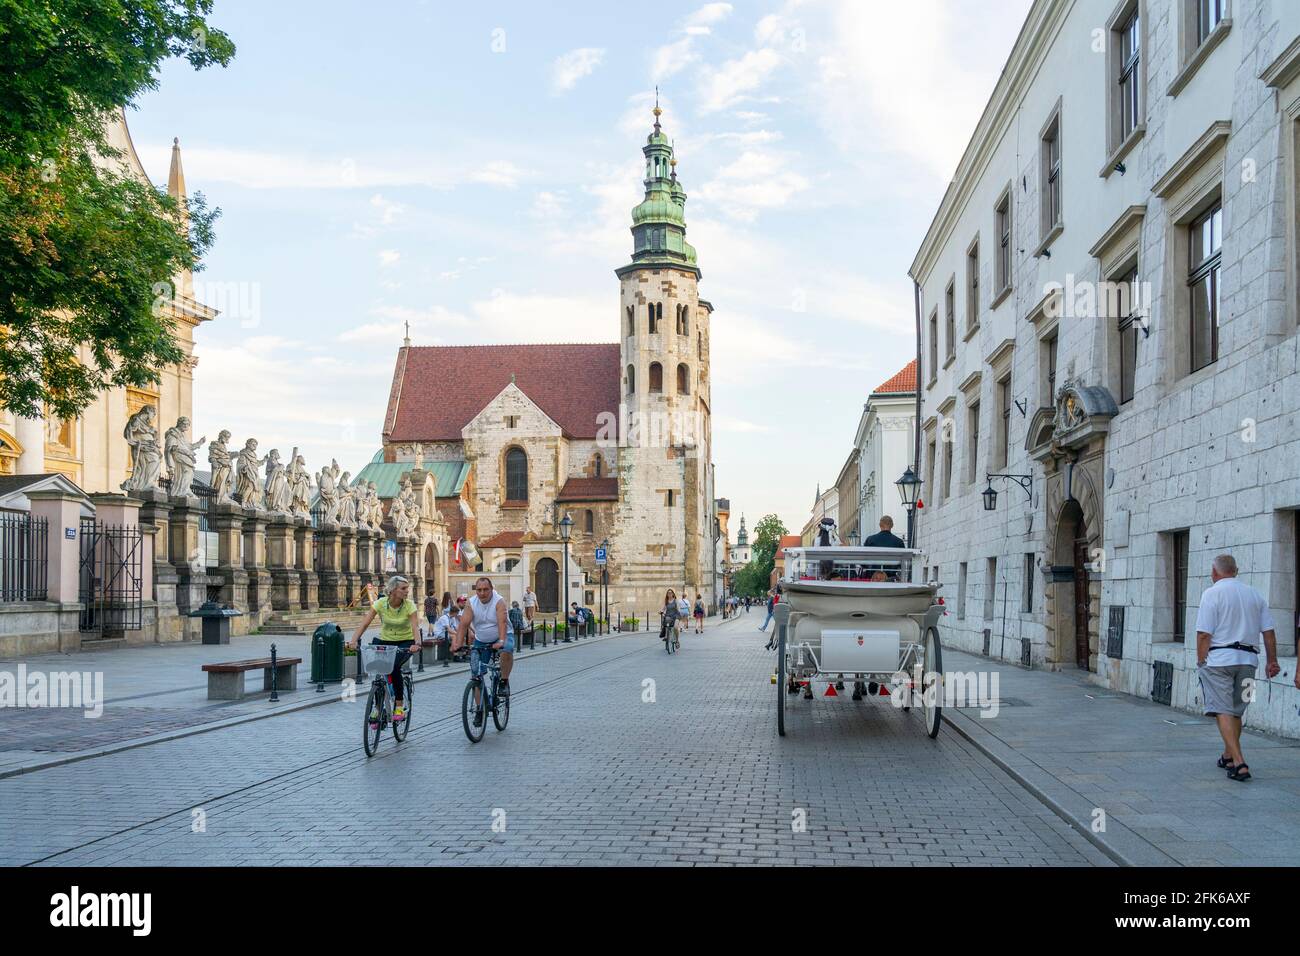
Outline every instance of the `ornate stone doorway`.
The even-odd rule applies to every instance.
[[[558,564],[552,558],[542,558],[536,563],[533,587],[537,597],[539,610],[546,613],[556,613],[559,609],[559,573]]]
[[[1046,544],[1045,632],[1044,665],[1054,669],[1073,664],[1083,670],[1097,671],[1102,580],[1105,564],[1102,537],[1104,525],[1105,448],[1110,420],[1118,409],[1106,388],[1067,381],[1058,391],[1055,406],[1038,409],[1030,423],[1026,446],[1031,456],[1042,465],[1047,538]]]

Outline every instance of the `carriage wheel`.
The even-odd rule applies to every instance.
[[[943,696],[943,678],[941,645],[937,629],[933,628],[928,629],[925,636],[922,685],[923,701],[923,717],[927,734],[931,739],[936,738],[939,731]],[[933,686],[928,684],[933,674]]]
[[[777,651],[778,657],[776,690],[777,702],[777,714],[778,734],[783,737],[785,733],[785,715],[787,691],[786,683],[787,679],[786,668],[786,634],[783,628],[778,627],[778,642]]]

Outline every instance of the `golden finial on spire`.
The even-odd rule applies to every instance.
[[[655,87],[655,105],[653,109],[653,113],[655,117],[655,121],[654,126],[657,132],[660,128],[659,116],[660,118],[662,111],[659,105],[659,92],[657,84]]]

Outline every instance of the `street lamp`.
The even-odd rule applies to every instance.
[[[860,532],[856,528],[849,533],[848,538],[850,546],[857,547],[860,542]]]
[[[559,524],[560,535],[563,546],[563,595],[561,599],[561,611],[565,619],[565,643],[570,642],[571,636],[568,611],[569,601],[568,564],[568,550],[573,521],[567,512]]]
[[[996,510],[998,492],[992,487],[992,479],[998,479],[1006,480],[1016,483],[1025,491],[1031,503],[1033,499],[1032,492],[1032,475],[986,473],[987,488],[982,492],[984,510],[989,511]]]
[[[907,546],[910,548],[914,547],[914,514],[922,483],[909,465],[902,476],[895,483],[899,491],[901,501],[907,512],[908,521],[907,536]]]

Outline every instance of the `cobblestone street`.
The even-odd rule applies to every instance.
[[[1025,864],[1107,865],[1111,861],[948,727],[935,742],[925,738],[918,714],[897,712],[884,698],[855,703],[847,696],[799,703],[783,740],[775,732],[771,662],[753,616],[710,626],[703,637],[686,634],[682,653],[669,658],[653,635],[626,636],[521,658],[514,676],[514,707],[508,729],[470,745],[459,726],[460,674],[418,683],[413,730],[403,745],[386,736],[376,757],[367,761],[360,746],[361,704],[339,702],[0,779],[0,863],[194,865],[410,863],[668,865],[801,863],[874,865]]]

